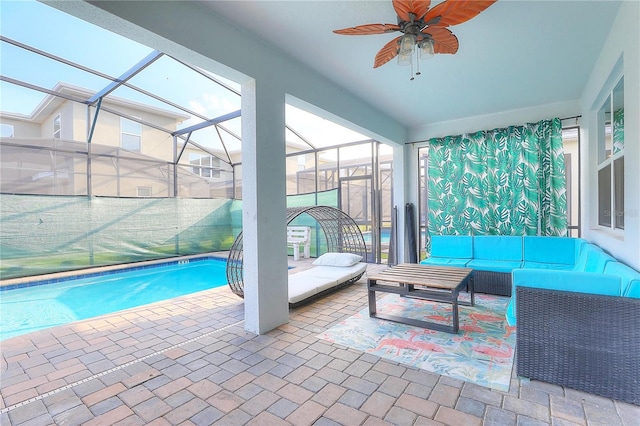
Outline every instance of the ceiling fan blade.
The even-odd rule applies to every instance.
[[[393,6],[399,18],[404,21],[411,21],[409,13],[413,13],[417,19],[422,18],[427,12],[431,4],[431,0],[392,0]]]
[[[398,51],[399,41],[401,36],[395,38],[386,44],[376,55],[373,69],[381,66],[388,62],[398,55]]]
[[[422,31],[422,34],[426,34],[430,35],[434,42],[434,53],[453,54],[457,52],[459,45],[458,39],[451,31],[446,28],[440,27],[430,27]]]
[[[336,30],[333,31],[334,33],[344,35],[362,35],[381,34],[398,31],[401,28],[395,24],[366,24],[348,28]]]
[[[429,25],[434,25],[442,27],[456,25],[467,21],[473,18],[493,4],[497,0],[448,0],[437,5],[426,14],[424,20]]]

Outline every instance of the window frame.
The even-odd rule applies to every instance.
[[[596,186],[598,203],[597,208],[596,225],[599,229],[608,231],[623,236],[625,215],[624,204],[624,130],[622,134],[622,145],[616,152],[614,135],[616,131],[614,114],[622,109],[622,129],[624,129],[624,76],[621,72],[615,79],[610,89],[605,92],[605,100],[601,103],[597,113],[598,138],[597,143],[597,182]],[[616,110],[617,98],[622,95],[622,106]],[[622,168],[622,174],[618,173],[618,168]],[[606,150],[609,145],[610,151]],[[607,174],[602,174],[603,170]],[[604,183],[604,188],[600,183]],[[620,194],[622,199],[620,204]],[[621,86],[621,90],[617,89]]]
[[[153,190],[152,186],[144,185],[139,185],[138,187],[137,185],[136,193],[137,197],[144,198],[149,198],[153,197]]]
[[[61,138],[62,132],[62,120],[61,113],[59,113],[54,116],[53,121],[53,139],[63,139]]]
[[[143,128],[142,124],[136,121],[128,119],[124,117],[120,117],[120,148],[127,151],[132,152],[142,153],[142,138]],[[131,136],[138,137],[138,149],[136,150],[128,148],[124,146],[124,136]],[[140,131],[139,134],[133,133],[125,130],[125,126],[123,124],[127,123],[133,123],[139,126]]]
[[[15,138],[15,126],[12,124],[4,123],[0,123],[0,128],[3,130],[0,130],[0,136],[4,138]],[[4,135],[5,132],[8,135]]]
[[[217,179],[221,178],[222,159],[208,153],[190,152],[188,161],[191,173],[207,179]]]
[[[574,237],[581,237],[582,233],[581,218],[581,194],[580,171],[582,166],[581,151],[580,147],[581,143],[581,126],[577,124],[577,119],[576,124],[562,127],[562,134],[563,148],[565,155],[565,168],[566,190],[567,212],[567,225],[568,235]],[[572,153],[567,146],[575,140],[576,148]],[[573,216],[577,217],[574,222]],[[572,137],[575,133],[575,139]]]

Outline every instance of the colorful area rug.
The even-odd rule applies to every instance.
[[[460,330],[457,335],[425,329],[369,317],[368,307],[317,336],[324,340],[442,375],[503,391],[508,391],[513,366],[516,338],[514,329],[506,326],[505,313],[509,298],[476,293],[474,307],[460,306]],[[447,324],[451,324],[452,308],[450,304],[425,301],[388,294],[377,301],[377,312]],[[464,300],[466,293],[459,297]]]

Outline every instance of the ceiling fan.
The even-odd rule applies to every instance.
[[[457,37],[446,27],[455,25],[468,21],[493,4],[497,0],[446,0],[430,9],[431,0],[391,0],[397,16],[397,24],[369,24],[332,31],[337,34],[348,35],[366,35],[390,33],[398,31],[404,34],[388,42],[376,55],[373,68],[380,67],[398,55],[398,65],[413,65],[412,58],[416,45],[421,59],[430,57],[437,53],[456,54],[459,44]]]

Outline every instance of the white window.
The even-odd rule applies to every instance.
[[[137,196],[140,197],[151,197],[152,195],[152,188],[147,186],[138,186],[137,189]]]
[[[14,126],[9,124],[0,124],[0,137],[7,138],[13,138],[14,136]]]
[[[142,126],[140,123],[121,117],[120,121],[121,131],[121,148],[130,151],[137,152],[141,152],[141,148]]]
[[[54,119],[53,122],[53,138],[56,139],[61,139],[61,114],[57,114]]]
[[[598,113],[598,225],[612,229],[624,229],[624,99],[624,80],[622,76],[614,88],[609,94]]]
[[[202,177],[215,178],[220,178],[220,169],[221,161],[219,158],[209,155],[205,154],[193,153],[189,153],[189,162],[192,166],[191,168],[191,172]]]
[[[580,163],[579,140],[579,126],[562,128],[562,135],[565,164],[566,188],[567,216],[567,223],[570,237],[580,237],[579,216],[579,195],[580,191],[579,176]]]

